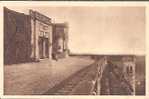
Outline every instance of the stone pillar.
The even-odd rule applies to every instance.
[[[52,25],[50,25],[49,28],[49,38],[48,36],[49,40],[49,59],[52,59]]]
[[[46,45],[45,39],[44,37],[43,44],[43,58],[47,57],[46,56],[46,46],[45,43]]]
[[[33,61],[35,57],[35,20],[31,18],[31,56],[30,56]]]
[[[135,95],[136,88],[135,87],[136,83],[135,82],[135,66],[136,66],[134,61],[133,68],[133,74],[132,78],[133,82],[133,88],[134,92],[131,94]]]
[[[35,38],[35,61],[39,61],[39,42],[38,44],[39,40],[39,23],[36,19],[35,24],[35,35],[36,33]]]
[[[68,48],[68,26],[64,28],[64,32],[65,38],[64,42],[65,52],[65,57],[69,57],[68,53],[69,55]]]

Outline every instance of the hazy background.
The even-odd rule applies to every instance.
[[[43,6],[37,7],[32,7],[26,6],[28,7],[7,6],[7,8],[20,12],[28,14],[30,9],[38,11],[43,14],[51,18],[52,18],[52,22],[56,22],[59,23],[64,22],[68,22],[69,24],[69,42],[68,46],[71,52],[76,53],[100,54],[144,54],[145,52],[145,7],[92,7],[86,7],[88,6],[78,7],[47,7]]]

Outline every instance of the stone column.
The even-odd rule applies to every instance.
[[[35,25],[35,35],[36,33],[35,38],[35,61],[39,61],[39,22],[40,21],[36,20]]]
[[[31,56],[30,56],[33,61],[35,57],[35,21],[32,17],[31,19]]]
[[[45,44],[45,39],[44,37],[43,44],[43,58],[47,57],[46,56],[45,53],[46,55],[46,47],[45,49],[46,45],[45,46],[46,42]]]
[[[49,43],[49,59],[52,59],[52,25],[50,25],[49,28],[49,37],[48,35]]]

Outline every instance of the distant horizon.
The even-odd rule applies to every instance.
[[[144,54],[94,54],[90,53],[92,54],[88,53],[71,53],[68,55],[72,56],[70,55],[92,55],[105,56],[103,55],[107,56],[105,55],[114,56],[147,56]]]

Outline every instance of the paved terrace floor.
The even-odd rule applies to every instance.
[[[83,68],[93,63],[94,61],[89,58],[85,57],[68,57],[68,58],[57,60],[59,61],[53,61],[55,60],[50,61],[49,59],[42,60],[41,62],[35,63],[34,63],[14,64],[9,66],[10,65],[5,65],[4,68],[4,94],[7,95],[31,95],[35,94],[37,95],[42,94],[55,85],[59,83],[73,74]]]

